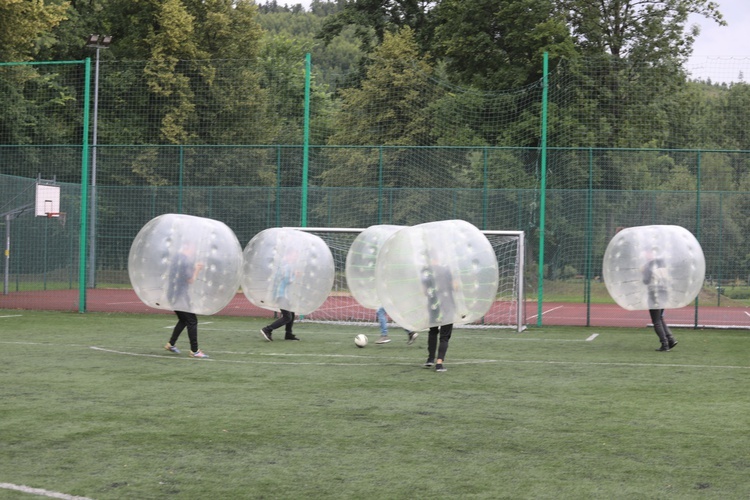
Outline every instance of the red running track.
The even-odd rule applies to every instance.
[[[650,319],[647,311],[628,311],[614,304],[552,303],[542,303],[542,325],[637,327],[650,326]],[[700,306],[697,317],[693,305],[684,308],[667,310],[664,315],[669,325],[691,327],[750,328],[750,308],[738,307]],[[79,290],[54,290],[50,291],[16,292],[0,296],[0,309],[52,310],[77,312],[79,308]],[[110,312],[171,314],[170,311],[155,309],[145,305],[131,289],[86,289],[87,312]],[[253,306],[242,293],[238,293],[218,315],[230,316],[273,317],[275,312]],[[306,316],[313,320],[317,314],[344,308],[358,307],[355,314],[359,318],[371,316],[375,322],[374,311],[358,306],[352,297],[345,296],[330,296],[318,311]],[[538,307],[536,302],[526,302],[526,325],[537,326]],[[496,303],[491,312],[508,308],[508,304]]]

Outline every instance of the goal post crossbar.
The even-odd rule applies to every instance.
[[[498,259],[499,277],[498,293],[492,307],[482,320],[462,327],[473,328],[512,328],[519,332],[525,330],[525,297],[524,293],[525,245],[525,235],[524,231],[482,230],[492,245]],[[305,320],[324,322],[358,324],[371,324],[374,320],[374,312],[359,305],[349,292],[345,279],[345,259],[352,242],[366,228],[298,227],[288,228],[312,233],[322,238],[332,251],[336,268],[334,285],[331,295],[321,308],[306,316]]]

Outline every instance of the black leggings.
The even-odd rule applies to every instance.
[[[275,321],[271,324],[266,327],[266,330],[270,332],[282,326],[285,326],[285,332],[287,335],[291,335],[295,317],[295,313],[287,310],[280,309],[282,316]]]
[[[179,319],[174,328],[170,341],[170,345],[175,345],[182,331],[187,327],[188,334],[190,345],[191,352],[198,352],[198,321],[197,317],[194,313],[179,311],[175,311],[175,313]]]
[[[660,342],[665,345],[674,343],[674,339],[672,333],[663,318],[664,309],[650,309],[649,312],[654,328],[655,332],[659,338]]]
[[[448,324],[437,327],[430,327],[428,334],[428,359],[432,360],[437,359],[444,360],[448,349],[450,339],[452,334],[453,324]],[[437,358],[434,357],[437,349]]]

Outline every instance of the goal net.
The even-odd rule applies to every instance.
[[[512,328],[519,332],[525,330],[524,277],[524,265],[525,243],[523,231],[489,231],[481,231],[488,239],[494,249],[498,264],[499,283],[496,298],[488,313],[479,321],[460,327],[467,328]],[[304,316],[304,321],[325,322],[359,325],[371,325],[377,323],[375,310],[361,306],[350,293],[346,280],[345,272],[347,255],[353,242],[363,229],[359,228],[307,228],[300,227],[295,228],[318,236],[326,242],[332,253],[335,265],[335,275],[332,291],[322,306],[312,313]]]

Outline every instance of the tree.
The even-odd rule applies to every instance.
[[[573,59],[563,68],[570,81],[557,82],[571,93],[557,110],[560,121],[568,128],[557,130],[567,134],[563,141],[550,143],[557,146],[647,147],[688,147],[696,144],[674,144],[679,135],[670,130],[669,118],[679,115],[679,102],[687,97],[686,76],[683,66],[699,30],[696,26],[687,27],[689,14],[700,14],[721,24],[725,24],[715,2],[699,0],[564,0],[558,3],[559,11],[566,16],[577,49],[585,58]]]
[[[413,30],[405,27],[399,34],[385,34],[385,40],[372,55],[372,64],[368,67],[365,80],[360,88],[340,90],[343,103],[340,121],[342,125],[330,140],[330,144],[356,144],[413,145],[432,144],[431,127],[424,122],[425,110],[430,104],[424,100],[429,93],[424,90],[433,71],[427,60],[419,58]]]
[[[448,70],[457,81],[484,89],[507,89],[525,85],[542,77],[542,53],[549,52],[553,63],[561,57],[575,56],[575,49],[563,16],[555,10],[553,0],[444,0],[438,4],[433,13],[435,27],[433,50],[435,55],[445,58]]]
[[[70,144],[80,141],[80,107],[82,66],[45,65],[25,65],[0,67],[0,139],[0,143],[5,145]],[[20,62],[31,61],[55,42],[54,28],[66,19],[69,2],[46,2],[42,0],[0,0],[0,62]],[[76,180],[80,175],[80,168],[64,169],[59,165],[70,163],[60,162],[52,167],[49,156],[44,149],[21,147],[6,149],[3,174],[23,174],[29,171],[43,172],[47,175],[56,175],[59,180]],[[55,160],[64,154],[58,151]]]
[[[331,16],[327,17],[317,37],[328,44],[348,26],[354,26],[356,37],[360,40],[361,48],[365,53],[369,53],[383,42],[386,33],[394,33],[405,27],[412,28],[416,40],[420,41],[422,52],[429,46],[430,33],[429,12],[434,2],[423,0],[349,0],[344,4],[343,8]]]
[[[376,146],[371,148],[330,148],[327,161],[334,166],[319,176],[325,186],[350,185],[393,188],[432,185],[438,188],[454,185],[452,174],[444,163],[434,160],[431,150],[409,147],[401,148],[397,146],[414,146],[436,144],[437,139],[430,121],[429,108],[436,97],[431,80],[433,71],[428,59],[419,57],[413,30],[407,27],[394,34],[386,33],[383,42],[370,56],[371,61],[360,87],[340,90],[341,110],[336,116],[335,132],[328,140],[328,145],[349,145]],[[362,220],[371,220],[378,207],[377,197],[368,198],[363,194],[358,201],[356,210],[350,210],[347,216],[354,217],[356,212],[362,215]],[[399,205],[402,209],[417,212],[425,200],[412,199]]]
[[[66,12],[70,2],[45,2],[45,0],[0,0],[0,61],[16,62],[32,60],[40,50],[54,42],[53,29],[67,18]]]
[[[563,0],[558,2],[560,10],[566,15],[577,45],[584,55],[597,55],[605,53],[619,59],[627,58],[632,61],[649,61],[669,59],[683,61],[692,53],[692,44],[700,31],[698,26],[687,26],[689,14],[697,14],[716,21],[720,26],[726,24],[716,2],[705,0]]]

